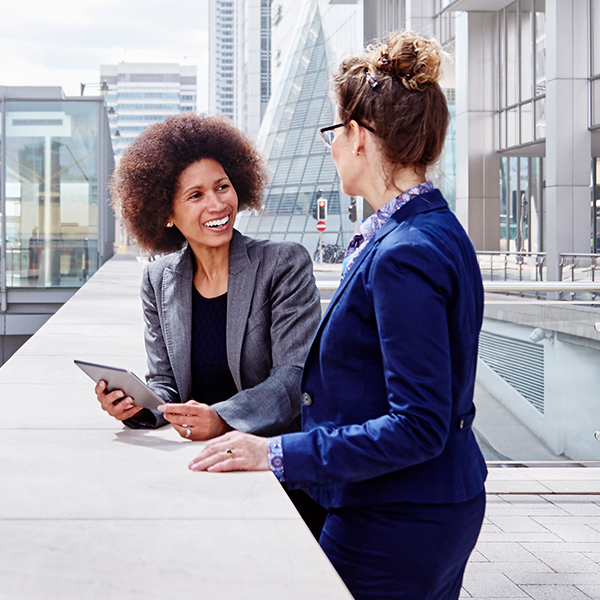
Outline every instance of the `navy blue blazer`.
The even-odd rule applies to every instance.
[[[303,431],[281,437],[288,486],[306,488],[314,499],[326,507],[364,506],[392,502],[452,503],[468,500],[483,490],[487,469],[470,426],[474,413],[473,398],[479,333],[483,314],[483,288],[475,251],[467,235],[437,189],[412,199],[394,214],[377,233],[351,267],[329,305],[308,354],[303,377]]]

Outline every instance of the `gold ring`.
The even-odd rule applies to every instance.
[[[186,439],[191,437],[191,429],[188,427],[187,426],[186,433]]]
[[[226,457],[232,459],[234,456],[233,450],[228,448],[228,449],[225,450],[225,454],[228,456]]]

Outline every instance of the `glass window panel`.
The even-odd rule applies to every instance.
[[[292,163],[292,159],[281,159],[278,164],[275,168],[272,179],[272,186],[284,185],[286,181],[288,172]]]
[[[302,243],[302,233],[288,233],[284,236],[286,241],[291,241],[299,243]]]
[[[316,194],[317,192],[315,188],[311,186],[312,187],[302,187],[298,194],[294,210],[294,214],[306,215],[311,214],[312,219],[312,209],[316,200]]]
[[[505,12],[501,11],[498,18],[499,26],[499,57],[500,55],[499,68],[500,73],[499,82],[499,93],[500,97],[499,102],[499,106],[501,109],[507,107],[506,100],[506,37],[505,16]]]
[[[545,114],[546,101],[544,97],[536,102],[536,139],[545,139],[546,135],[546,112]]]
[[[519,73],[518,72],[519,63],[518,56],[518,22],[517,3],[515,2],[506,8],[506,61],[507,79],[506,83],[507,89],[507,105],[509,106],[518,103],[518,93]]]
[[[529,195],[529,202],[530,206],[529,210],[530,222],[530,239],[531,245],[530,250],[533,252],[542,252],[541,243],[541,229],[543,221],[542,212],[540,177],[539,175],[540,167],[540,158],[534,156],[531,160],[531,173],[530,177],[531,187]]]
[[[301,183],[307,161],[307,157],[298,157],[293,159],[291,165],[287,181],[287,185],[296,185]]]
[[[279,126],[279,130],[284,130],[289,128],[293,117],[295,104],[290,104],[285,107],[283,111],[281,120]]]
[[[324,159],[320,176],[320,181],[324,184],[329,181],[333,181],[336,176],[336,171],[334,162],[330,155]]]
[[[304,245],[312,255],[318,248],[319,240],[319,234],[316,230],[316,223],[314,229],[314,233],[309,233],[311,232],[304,233],[302,240],[303,245]]]
[[[517,199],[517,205],[515,213],[517,226],[516,237],[516,246],[518,251],[529,251],[529,246],[528,242],[529,236],[529,200],[528,196],[529,192],[529,159],[522,156],[519,160],[520,165],[519,178],[520,176],[519,189],[519,193]]]
[[[296,191],[288,192],[283,195],[281,203],[277,215],[290,215],[293,211],[296,203],[297,195],[298,195]]]
[[[316,71],[312,73],[308,73],[302,82],[302,87],[301,91],[299,95],[300,100],[309,100],[312,98],[314,89],[318,74]]]
[[[274,220],[274,216],[262,215],[260,219],[258,230],[259,233],[270,233]]]
[[[294,129],[290,129],[285,140],[281,153],[282,157],[294,157],[296,154],[296,147],[301,134],[302,130],[298,128]]]
[[[594,80],[592,83],[592,99],[593,105],[592,124],[596,125],[600,124],[600,80]]]
[[[500,250],[505,251],[507,246],[506,241],[507,201],[508,187],[508,157],[501,157],[500,162]]]
[[[306,119],[309,123],[313,123],[317,124],[319,123],[323,105],[325,99],[321,97],[312,100],[306,115]]]
[[[270,154],[267,153],[267,149],[265,149],[265,155],[269,156],[269,160],[275,160],[281,157],[283,148],[285,144],[286,136],[285,132],[279,131],[275,137]],[[270,138],[273,136],[269,136]]]
[[[322,163],[323,163],[323,156],[310,156],[308,159],[305,172],[303,178],[302,183],[309,184],[316,184],[318,181]]]
[[[302,155],[312,153],[313,143],[318,142],[323,149],[326,149],[323,143],[319,132],[317,128],[315,128],[311,136],[311,131],[304,129],[296,150],[297,155]]]
[[[276,216],[273,226],[271,239],[275,239],[273,237],[276,233],[280,233],[285,234],[288,230],[290,218],[289,216]]]
[[[522,105],[521,108],[521,143],[523,144],[528,143],[533,141],[533,103],[529,102]]]
[[[301,233],[305,231],[307,220],[307,215],[306,214],[302,215],[292,215],[290,219],[288,230],[290,232],[299,232]]]
[[[246,234],[251,236],[255,235],[258,229],[260,223],[261,217],[258,215],[251,215],[247,221],[244,229]]]
[[[506,110],[507,143],[508,148],[519,144],[519,133],[518,129],[519,127],[518,112],[518,108],[514,108],[507,111]]]
[[[536,36],[536,52],[535,57],[536,63],[535,67],[536,71],[536,87],[535,92],[538,96],[546,93],[546,31],[545,4],[544,0],[536,0],[536,14],[535,18]]]
[[[506,113],[507,112],[503,111],[499,113],[499,147],[501,150],[506,148]]]
[[[303,125],[306,119],[307,112],[310,104],[310,101],[305,100],[305,101],[300,100],[295,106],[293,118],[290,127],[298,127]]]
[[[281,188],[277,188],[277,190],[271,189],[269,194],[264,203],[264,212],[271,215],[278,214],[279,209],[282,198]]]
[[[591,4],[592,16],[592,75],[600,74],[600,0],[592,0]]]
[[[329,213],[327,220],[327,231],[339,231],[341,228],[341,215],[333,213],[333,214]],[[348,218],[349,213],[343,214],[343,217],[350,222]]]
[[[521,101],[528,100],[533,97],[533,58],[534,54],[533,35],[533,0],[521,0],[520,24],[521,42],[520,47],[521,57]]]
[[[98,174],[97,170],[98,142],[98,108],[97,103],[63,102],[6,102],[6,177],[7,211],[6,219],[7,285],[11,287],[80,287],[98,267]]]
[[[513,252],[517,251],[516,244],[516,234],[517,230],[516,213],[516,209],[518,200],[519,186],[519,158],[515,157],[509,157],[509,191],[507,208],[508,210],[508,222],[509,228],[507,233],[508,251]]]

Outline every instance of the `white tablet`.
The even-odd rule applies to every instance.
[[[93,380],[97,383],[101,380],[107,382],[107,391],[121,390],[133,399],[135,405],[153,410],[156,410],[158,406],[166,402],[153,391],[131,371],[120,368],[77,360],[73,362],[88,375]]]

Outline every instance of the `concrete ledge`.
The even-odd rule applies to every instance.
[[[146,370],[139,288],[143,269],[133,256],[120,254],[110,261],[0,369],[0,478],[3,483],[0,498],[0,571],[3,597],[35,599],[177,598],[254,599],[277,598],[348,599],[352,598],[271,472],[221,474],[191,473],[186,465],[200,450],[203,444],[184,441],[170,426],[156,431],[129,431],[101,411],[93,392],[94,385],[73,363],[74,358],[128,367],[142,377]]]

